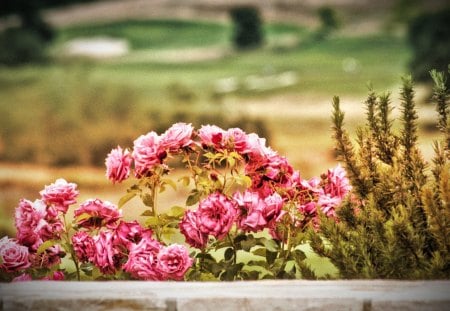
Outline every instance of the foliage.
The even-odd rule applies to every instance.
[[[445,72],[450,61],[450,27],[448,21],[450,18],[450,8],[446,8],[436,12],[429,12],[416,16],[410,23],[408,29],[408,39],[413,51],[413,56],[410,65],[414,78],[420,81],[430,81],[428,73],[432,68]]]
[[[76,202],[79,192],[76,184],[59,179],[40,192],[41,197],[33,202],[24,198],[20,201],[15,213],[16,238],[3,237],[0,241],[0,269],[2,280],[13,281],[36,279],[81,279],[206,280],[252,280],[272,278],[290,279],[316,277],[305,261],[306,255],[300,247],[305,243],[305,231],[308,226],[317,226],[319,209],[332,219],[335,215],[335,209],[350,189],[344,170],[340,167],[329,170],[319,178],[303,179],[283,157],[266,145],[266,141],[255,133],[247,134],[239,128],[223,129],[213,125],[205,125],[196,131],[190,124],[176,123],[160,135],[153,131],[138,137],[134,142],[132,150],[117,147],[110,152],[105,160],[107,177],[114,183],[124,182],[134,172],[135,181],[116,205],[99,199],[88,199],[73,210],[73,217],[68,216],[69,211]],[[180,205],[161,208],[158,198],[165,191],[175,190],[181,186],[187,192],[186,201]],[[125,204],[136,197],[142,201],[142,219],[130,221],[122,220]],[[73,261],[73,272],[61,264],[61,259]],[[184,173],[173,180],[173,171],[180,168],[180,163],[185,169],[180,170]],[[180,244],[183,238],[190,247]]]
[[[262,22],[257,8],[249,6],[244,6],[240,7],[235,7],[230,10],[230,15],[234,24],[233,42],[236,47],[241,49],[245,49],[259,47],[263,42]]]
[[[434,98],[437,103],[438,117],[438,126],[444,137],[443,141],[435,143],[435,155],[429,177],[427,166],[417,146],[417,113],[415,108],[413,83],[410,77],[404,78],[401,93],[401,112],[400,121],[403,129],[398,133],[394,132],[394,121],[390,116],[392,108],[389,94],[376,95],[371,89],[366,101],[367,115],[366,125],[357,131],[357,149],[353,144],[348,133],[344,128],[344,114],[340,108],[338,96],[334,98],[333,126],[336,149],[347,170],[353,189],[352,193],[337,212],[338,222],[330,221],[324,217],[321,220],[320,231],[310,233],[312,248],[322,256],[328,257],[339,270],[341,278],[393,278],[397,279],[450,278],[450,243],[448,239],[450,232],[450,162],[448,90],[445,84],[444,74],[433,71],[431,75],[435,81]]]
[[[321,7],[317,10],[317,14],[319,18],[320,22],[320,26],[315,35],[316,39],[320,39],[318,40],[324,39],[329,36],[332,32],[338,29],[340,25],[336,12],[333,8],[326,6],[322,7]]]

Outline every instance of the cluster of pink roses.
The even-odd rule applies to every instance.
[[[335,217],[335,209],[351,189],[344,170],[339,166],[329,171],[320,178],[302,179],[285,158],[266,145],[266,141],[254,133],[248,134],[236,127],[226,130],[214,125],[206,125],[195,131],[191,124],[177,123],[161,135],[151,132],[135,140],[132,153],[119,147],[111,151],[106,160],[107,177],[114,182],[120,182],[129,177],[134,162],[134,176],[140,178],[153,175],[159,165],[167,168],[166,159],[178,154],[189,152],[199,154],[209,152],[227,154],[234,153],[238,155],[244,174],[251,179],[251,186],[243,192],[223,193],[222,189],[216,189],[210,193],[205,193],[196,210],[187,210],[179,226],[181,231],[190,245],[197,248],[204,248],[210,236],[221,239],[227,234],[233,225],[245,232],[258,232],[267,228],[275,239],[283,239],[276,228],[287,217],[300,228],[310,222],[317,225],[319,210],[329,217]],[[295,212],[289,211],[282,206],[295,205]],[[206,170],[208,165],[204,163]]]
[[[121,221],[122,211],[112,203],[98,199],[89,199],[73,211],[75,217],[73,227],[76,231],[69,237],[68,227],[65,221],[65,216],[70,206],[76,203],[76,199],[79,193],[76,184],[67,182],[63,179],[59,179],[54,183],[46,187],[40,192],[41,198],[33,202],[23,199],[19,203],[15,213],[15,224],[17,231],[17,239],[5,237],[0,240],[0,270],[15,276],[14,281],[22,281],[37,278],[43,280],[60,280],[66,278],[63,270],[57,270],[57,266],[65,255],[73,250],[74,261],[77,267],[79,262],[93,264],[103,274],[113,274],[121,269],[137,279],[154,280],[180,280],[193,263],[185,246],[174,244],[166,247],[152,238],[152,230],[143,228],[137,221],[129,222]],[[40,277],[41,273],[46,273],[46,277]]]

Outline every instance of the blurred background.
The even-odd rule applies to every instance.
[[[239,127],[267,138],[269,146],[287,157],[304,178],[316,176],[336,164],[331,136],[331,103],[333,95],[339,95],[346,114],[347,129],[351,132],[364,123],[364,103],[370,83],[378,93],[391,92],[393,104],[398,107],[399,89],[402,75],[411,73],[416,81],[422,151],[427,159],[432,155],[431,141],[439,136],[434,125],[434,108],[430,103],[431,90],[427,72],[433,68],[445,71],[450,60],[450,10],[445,1],[431,0],[155,0],[1,0],[0,18],[0,236],[14,233],[12,221],[15,207],[21,197],[33,200],[39,197],[39,191],[59,177],[78,183],[82,201],[87,198],[98,197],[116,203],[129,184],[111,186],[104,176],[104,161],[108,152],[115,146],[131,147],[135,138],[152,130],[162,133],[174,122],[189,122],[196,127],[213,123],[224,128]]]

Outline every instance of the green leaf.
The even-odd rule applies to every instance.
[[[303,251],[299,249],[295,249],[293,253],[294,255],[295,260],[298,262],[300,262],[306,259],[306,255]]]
[[[175,192],[177,189],[176,183],[171,179],[169,178],[164,178],[163,180],[162,178],[162,183],[165,184],[166,184],[172,187],[172,188]]]
[[[279,248],[279,246],[275,240],[271,239],[267,239],[263,237],[258,239],[259,241],[258,245],[261,245],[265,247],[268,251],[273,252],[278,252]]]
[[[184,176],[179,179],[177,180],[180,181],[181,181],[183,186],[186,187],[188,187],[190,183],[190,177],[188,176]]]
[[[262,247],[260,247],[252,251],[253,254],[257,256],[267,257],[266,256],[266,249]]]
[[[146,219],[145,224],[148,227],[154,227],[158,225],[158,217],[154,216],[151,216]]]
[[[199,202],[201,194],[201,193],[194,189],[191,193],[187,198],[186,203],[187,206],[191,206]]]
[[[154,203],[152,195],[148,193],[141,195],[141,197],[143,204],[149,207],[154,207]]]
[[[233,248],[229,247],[231,248],[227,248],[224,253],[224,257],[225,261],[229,261],[233,259],[234,257],[234,252]]]
[[[173,217],[179,218],[183,216],[185,212],[185,208],[181,207],[182,206],[177,206],[175,205],[174,207],[173,205],[167,213],[168,216],[172,216]]]
[[[122,206],[126,204],[129,201],[136,196],[137,193],[135,192],[129,192],[120,198],[118,204],[118,208],[122,208]]]
[[[154,216],[152,211],[150,210],[146,210],[139,216]]]
[[[49,248],[57,244],[59,242],[56,240],[47,240],[41,244],[37,250],[37,255],[39,255],[41,254]]]
[[[266,253],[266,259],[267,263],[271,265],[275,262],[276,258],[277,258],[278,252],[275,252],[269,251],[267,248]]]

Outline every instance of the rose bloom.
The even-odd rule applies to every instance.
[[[85,202],[78,208],[74,211],[74,215],[77,223],[80,227],[89,228],[98,228],[107,225],[111,225],[115,223],[122,215],[122,210],[118,209],[115,205],[107,201],[103,201],[99,199],[90,199]]]
[[[114,229],[115,236],[114,241],[115,244],[124,246],[128,248],[129,243],[139,243],[145,236],[149,238],[151,237],[153,233],[151,229],[144,229],[136,220],[131,222],[120,221],[119,225]]]
[[[210,195],[199,203],[199,207],[196,212],[197,214],[198,226],[201,232],[212,235],[217,238],[220,239],[228,233],[235,219],[236,214],[235,203],[222,194],[217,192]]]
[[[42,238],[40,234],[41,230],[48,224],[45,220],[46,214],[46,206],[44,202],[40,200],[33,202],[25,199],[21,199],[18,206],[15,210],[15,226],[17,230],[17,238],[20,244],[24,245],[36,250],[38,244],[42,243]]]
[[[247,142],[248,138],[247,139],[247,134],[242,130],[239,128],[231,128],[227,130],[226,135],[226,139],[230,145],[232,145],[234,150],[239,153],[241,154],[245,154],[250,152],[251,151]]]
[[[117,253],[113,246],[113,240],[114,236],[112,232],[108,231],[101,231],[98,235],[93,237],[93,248],[94,250],[93,255],[90,259],[94,265],[98,267],[102,273],[107,274],[112,274],[116,272],[116,267],[118,263]]]
[[[130,174],[132,158],[130,153],[128,149],[123,150],[119,145],[118,147],[112,150],[107,156],[105,160],[106,170],[106,177],[114,183],[119,183],[128,178]]]
[[[192,266],[193,260],[189,256],[187,248],[181,245],[176,244],[172,244],[159,251],[157,258],[157,269],[161,271],[165,279],[182,280],[187,270]]]
[[[133,243],[131,244],[127,262],[122,266],[123,270],[131,274],[134,278],[144,280],[161,280],[163,277],[161,273],[157,267],[157,258],[158,254],[162,247],[158,242],[148,237],[144,237],[138,244]]]
[[[193,144],[192,135],[194,130],[191,124],[182,123],[176,123],[171,126],[166,132],[161,135],[161,139],[160,143],[162,148],[167,150],[170,152],[177,152],[181,148],[187,147]]]
[[[40,191],[41,198],[46,204],[51,205],[59,212],[66,213],[69,206],[76,203],[76,199],[79,193],[77,190],[77,185],[74,183],[69,183],[63,179],[57,179],[56,182],[48,186],[45,186],[44,190]]]
[[[32,281],[32,278],[30,274],[24,273],[12,279],[12,282],[17,282]]]
[[[87,262],[91,260],[92,259],[95,253],[95,249],[94,242],[93,238],[87,233],[83,231],[78,231],[73,235],[71,239],[74,250],[76,255],[79,260],[83,262]]]
[[[180,231],[185,237],[187,243],[191,246],[197,248],[203,248],[206,246],[208,239],[208,235],[200,231],[198,218],[196,211],[188,210],[179,224]]]
[[[65,276],[63,272],[61,271],[55,271],[51,276],[47,276],[42,278],[41,280],[59,281],[65,280]]]
[[[12,272],[24,269],[30,267],[29,255],[29,251],[27,247],[19,244],[15,239],[11,239],[6,236],[0,239],[0,269],[8,272]]]
[[[203,125],[198,131],[198,135],[201,141],[201,143],[204,148],[209,147],[211,147],[219,150],[224,148],[224,140],[226,133],[223,129],[217,126],[213,125]]]
[[[143,176],[155,166],[162,163],[165,158],[166,158],[167,154],[160,144],[161,139],[156,133],[152,131],[145,135],[142,135],[134,141],[134,148],[132,154],[135,164],[135,175],[138,179]]]
[[[267,223],[263,216],[263,212],[265,208],[265,204],[257,192],[245,191],[244,193],[236,192],[233,197],[236,202],[238,207],[237,210],[238,210],[237,223],[240,230],[256,232],[264,229]]]
[[[342,199],[346,195],[347,195],[352,188],[348,179],[346,176],[346,171],[339,165],[333,169],[329,169],[327,173],[324,177],[325,183],[324,188],[324,192],[334,197],[338,197]]]

